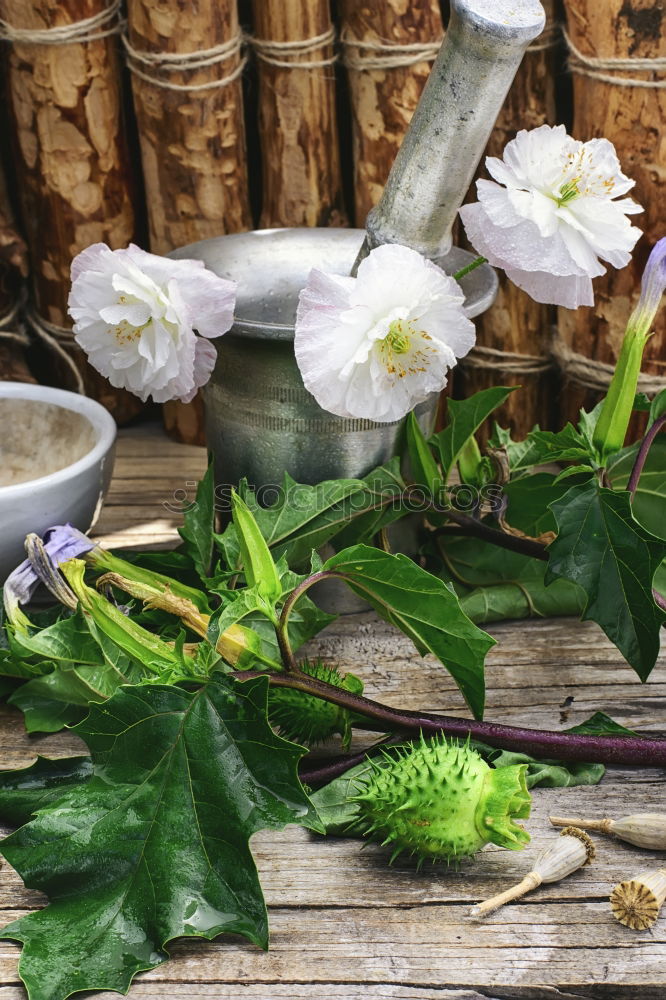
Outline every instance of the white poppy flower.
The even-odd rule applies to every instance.
[[[304,383],[321,407],[339,416],[386,422],[397,421],[431,393],[442,389],[446,382],[446,372],[475,345],[475,327],[463,312],[464,294],[456,281],[418,253],[401,245],[383,245],[373,250],[360,264],[356,278],[329,274],[313,268],[306,287],[300,292],[295,335],[295,354]]]
[[[187,403],[208,380],[215,364],[216,350],[209,340],[226,332],[232,324],[236,289],[235,282],[218,277],[197,260],[173,260],[148,253],[135,246],[113,251],[99,242],[82,251],[73,261],[71,269],[72,285],[68,303],[76,341],[86,353],[92,366],[109,380],[114,387],[127,389],[145,401],[150,394],[156,403],[177,398]]]
[[[530,131],[521,131],[505,147],[503,159],[488,157],[485,164],[495,181],[477,180],[478,202],[459,209],[471,245],[494,265],[503,269],[511,280],[538,301],[574,308],[594,303],[591,278],[606,273],[599,257],[620,269],[625,266],[642,231],[631,225],[627,216],[643,210],[631,198],[621,198],[635,183],[623,174],[613,145],[606,138],[580,142],[567,135],[564,126],[542,126]]]

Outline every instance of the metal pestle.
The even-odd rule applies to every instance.
[[[446,35],[379,202],[369,213],[366,223],[367,237],[358,259],[380,244],[399,243],[409,246],[431,259],[441,260],[450,251],[452,244],[452,227],[501,108],[527,46],[545,27],[545,13],[539,0],[451,0],[451,15]]]

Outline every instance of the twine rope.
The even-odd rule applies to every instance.
[[[20,301],[17,299],[4,315],[0,315],[0,332],[4,332],[4,328],[10,326],[18,317],[20,305]]]
[[[359,71],[381,70],[412,66],[425,61],[431,62],[436,58],[443,40],[443,35],[429,43],[420,42],[407,44],[398,44],[387,40],[365,41],[353,37],[348,30],[344,29],[341,36],[341,41],[344,50],[343,63],[349,69]]]
[[[563,376],[569,381],[580,387],[596,391],[607,391],[615,371],[615,365],[589,358],[572,350],[563,340],[559,333],[555,330],[553,339],[552,350],[554,358],[558,365]],[[641,373],[638,380],[637,391],[643,393],[651,398],[666,387],[666,376]]]
[[[648,80],[635,77],[617,76],[605,71],[615,71],[628,70],[634,72],[650,72],[657,73],[666,71],[666,57],[634,58],[601,58],[584,55],[575,45],[563,27],[563,35],[569,50],[569,67],[572,73],[585,76],[618,86],[635,87],[650,89],[666,89],[666,79],[658,80]]]
[[[155,86],[168,90],[184,92],[198,92],[223,87],[233,82],[241,76],[247,62],[247,57],[243,54],[237,67],[228,74],[215,80],[199,84],[181,84],[155,76],[153,72],[185,72],[210,67],[228,60],[241,52],[244,37],[241,32],[229,40],[211,48],[189,52],[177,53],[155,52],[137,49],[131,43],[126,33],[120,35],[127,54],[127,66],[134,75]],[[154,71],[147,72],[139,68],[140,65]]]
[[[122,0],[113,0],[108,8],[94,16],[68,24],[40,29],[18,28],[0,18],[0,39],[15,44],[57,45],[80,44],[101,40],[122,30],[124,23],[119,17]]]
[[[76,392],[85,396],[85,388],[82,376],[72,356],[65,350],[65,346],[75,343],[74,336],[72,330],[49,322],[37,313],[33,306],[29,305],[26,310],[26,319],[30,327],[37,337],[43,342],[60,358],[70,371]]]
[[[529,53],[534,53],[551,49],[559,45],[562,38],[563,26],[560,22],[554,22],[547,26],[537,40],[529,45],[526,51]]]
[[[22,347],[26,348],[30,345],[30,340],[26,332],[20,329],[13,330],[5,329],[0,329],[0,343],[7,341],[17,344]]]
[[[549,356],[537,356],[514,352],[503,351],[477,344],[460,362],[461,366],[475,369],[494,370],[509,374],[524,375],[538,375],[549,371],[554,365],[553,359]]]
[[[259,60],[275,67],[293,69],[312,69],[330,66],[337,61],[337,54],[319,59],[309,60],[300,60],[301,56],[310,54],[335,42],[335,30],[332,25],[327,31],[307,39],[292,41],[276,41],[250,36],[246,36]]]

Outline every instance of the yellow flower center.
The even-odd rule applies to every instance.
[[[565,183],[560,190],[557,200],[558,206],[563,206],[581,194],[578,187],[579,178],[575,178]]]
[[[384,343],[389,350],[396,354],[404,354],[409,350],[410,344],[410,338],[415,332],[413,322],[408,320],[394,320],[390,325],[387,335],[384,339]]]
[[[391,322],[387,334],[378,344],[382,360],[389,374],[402,378],[408,375],[415,375],[419,373],[425,373],[431,360],[427,355],[435,353],[434,349],[428,342],[433,340],[425,330],[417,330],[413,320],[400,319]],[[414,338],[418,338],[417,345],[413,343]],[[409,353],[408,359],[403,356]]]

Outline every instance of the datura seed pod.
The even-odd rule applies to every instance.
[[[335,733],[341,734],[343,749],[347,748],[351,741],[352,713],[348,710],[296,689],[282,688],[270,688],[268,701],[269,721],[286,739],[309,746],[324,741]],[[353,674],[341,675],[336,667],[326,665],[319,661],[310,662],[306,660],[299,664],[299,668],[309,676],[338,688],[360,695],[363,690],[363,682]]]
[[[624,925],[635,930],[644,930],[653,926],[657,919],[662,905],[666,897],[666,867],[661,869],[641,872],[632,878],[619,883],[613,890],[610,897],[611,910],[615,918]]]
[[[643,848],[653,850],[666,850],[666,814],[650,813],[638,813],[615,820],[609,818],[593,819],[587,819],[550,816],[550,822],[556,826],[572,826],[611,835],[630,844]]]
[[[576,828],[571,827],[563,830],[560,838],[543,851],[536,859],[533,870],[526,875],[520,882],[507,890],[473,907],[470,911],[470,916],[480,918],[496,910],[505,904],[521,897],[544,883],[558,882],[593,860],[595,853],[594,844],[587,834]]]
[[[442,737],[427,742],[422,736],[418,745],[385,755],[379,762],[371,760],[371,768],[358,778],[357,793],[354,797],[359,806],[359,815],[354,824],[354,829],[373,840],[392,846],[391,862],[404,850],[423,861],[427,859],[453,861],[472,855],[489,842],[514,850],[522,849],[529,840],[529,834],[513,820],[530,816],[531,799],[525,780],[526,764],[514,765],[493,769],[469,746],[449,743]]]

